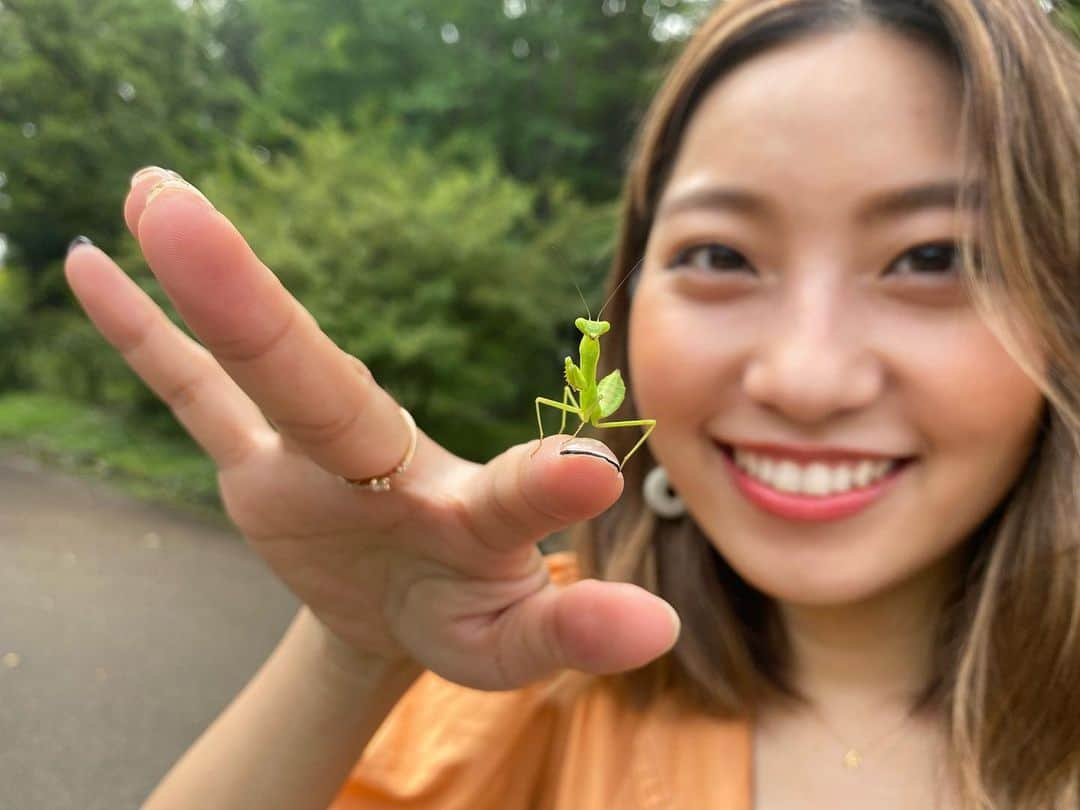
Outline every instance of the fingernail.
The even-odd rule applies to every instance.
[[[148,194],[144,206],[144,210],[149,207],[154,200],[163,192],[169,189],[181,189],[194,193],[213,207],[209,200],[204,194],[191,184],[184,180],[171,177],[162,181],[153,187]]]
[[[70,242],[66,252],[69,256],[74,249],[82,245],[88,245],[93,246],[93,243],[87,236],[79,235]]]
[[[176,179],[183,179],[179,174],[171,170],[156,166],[146,166],[136,171],[132,176],[130,182],[131,187],[134,187],[136,184],[149,175],[154,174],[158,175],[163,179],[171,178]]]
[[[560,449],[560,455],[585,455],[600,459],[609,463],[621,472],[618,460],[609,448],[603,443],[597,440],[589,438],[573,438],[563,443]]]

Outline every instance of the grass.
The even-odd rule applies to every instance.
[[[217,487],[215,466],[192,441],[163,436],[135,425],[117,414],[81,403],[46,394],[15,392],[0,395],[0,447],[35,457],[46,463],[89,478],[105,480],[138,498],[202,513],[223,517]]]

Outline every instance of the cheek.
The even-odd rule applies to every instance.
[[[724,362],[718,354],[724,343],[705,338],[687,319],[685,309],[671,304],[664,296],[639,290],[631,308],[628,347],[632,398],[639,415],[658,419],[654,440],[663,443],[668,436],[688,430],[717,407],[716,396],[720,393]]]
[[[969,534],[1006,494],[1021,473],[1036,436],[1044,403],[1041,392],[1003,348],[991,331],[973,313],[932,352],[914,345],[909,356],[906,403],[911,422],[920,428],[927,463],[915,481],[929,550],[931,546],[951,543]]]
[[[920,358],[919,367],[910,367],[912,390],[918,394],[906,400],[919,411],[915,422],[926,427],[926,434],[931,442],[945,448],[965,448],[968,459],[995,458],[998,464],[1017,464],[1030,445],[1043,405],[1043,396],[1036,385],[1010,356],[990,330],[973,314],[935,346],[924,346],[915,356]]]

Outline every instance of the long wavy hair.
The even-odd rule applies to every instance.
[[[621,285],[643,257],[656,206],[674,162],[687,123],[705,92],[728,72],[756,54],[809,35],[875,24],[930,45],[946,57],[963,78],[962,121],[966,180],[980,180],[978,257],[969,237],[960,243],[963,280],[979,313],[1013,358],[1043,392],[1046,404],[1035,447],[1010,491],[963,544],[964,573],[958,576],[938,621],[933,672],[913,710],[938,709],[967,809],[1022,810],[1080,808],[1080,254],[1080,51],[1037,0],[727,0],[705,20],[671,69],[638,130],[624,192],[620,237],[609,280],[611,328],[603,368],[628,370],[627,331],[632,284]],[[571,539],[581,576],[637,583],[674,604],[682,619],[681,637],[671,652],[637,671],[599,678],[636,706],[644,706],[663,693],[716,716],[748,717],[769,697],[805,701],[789,680],[791,656],[774,601],[738,576],[689,517],[660,522],[642,502],[642,481],[655,462],[644,447],[624,469],[626,487],[620,502],[599,518],[577,527]],[[620,458],[637,438],[628,430],[610,439]],[[631,418],[632,401],[619,417]]]

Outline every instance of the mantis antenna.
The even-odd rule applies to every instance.
[[[596,318],[598,321],[604,310],[614,297],[618,291],[640,268],[645,260],[643,256],[624,277],[612,292],[601,308],[601,309]],[[592,320],[591,315],[589,320]]]
[[[588,304],[576,282],[574,282],[575,289],[578,291],[579,297],[582,301],[586,308],[589,320],[591,321],[592,319],[591,313]]]

